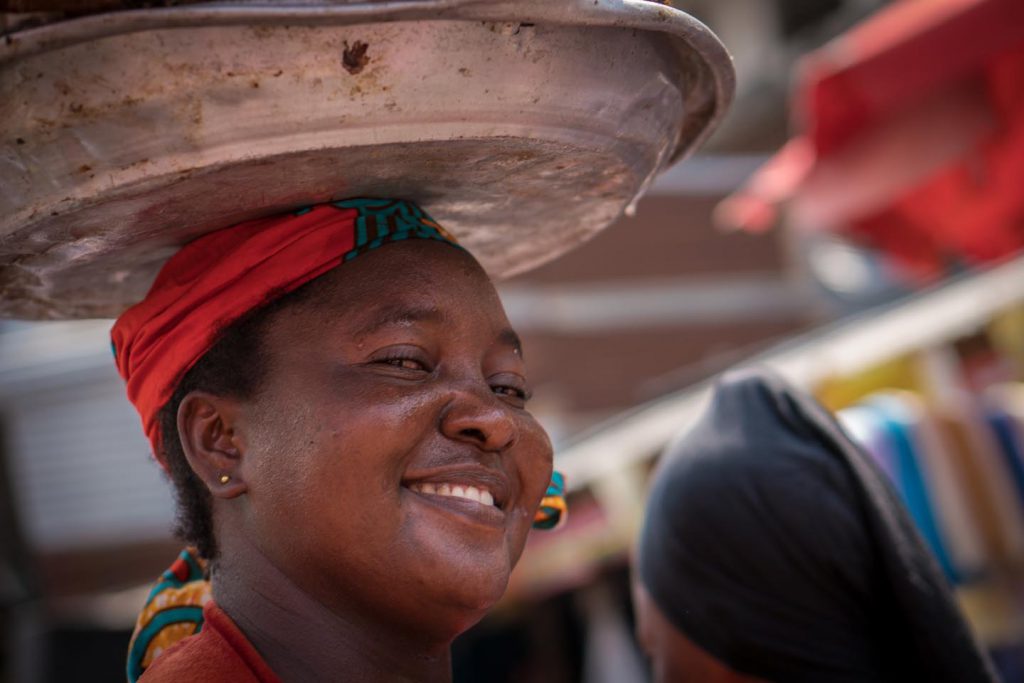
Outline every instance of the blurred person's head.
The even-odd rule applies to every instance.
[[[654,475],[639,547],[635,586],[639,638],[650,655],[658,681],[933,681],[995,681],[953,600],[949,588],[889,483],[819,404],[770,374],[743,370],[726,376],[714,389],[711,403],[695,427],[671,446]]]

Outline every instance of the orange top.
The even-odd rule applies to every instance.
[[[140,683],[179,683],[183,681],[204,681],[210,683],[281,683],[280,679],[270,668],[240,630],[226,614],[211,599],[203,606],[204,624],[200,632],[179,642],[158,657],[140,678]]]

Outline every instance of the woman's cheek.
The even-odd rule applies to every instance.
[[[527,479],[530,483],[530,489],[538,504],[543,497],[551,478],[553,470],[553,449],[549,438],[545,430],[531,417],[528,422],[528,428],[524,430],[530,440],[529,447],[530,456],[528,460],[529,464]]]

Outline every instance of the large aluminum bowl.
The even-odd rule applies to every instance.
[[[553,258],[610,224],[641,194],[657,172],[693,149],[719,121],[732,94],[733,74],[728,54],[706,27],[680,11],[647,0],[420,0],[319,4],[207,4],[97,14],[12,33],[0,43],[0,315],[29,318],[112,317],[143,296],[160,264],[181,245],[202,234],[242,220],[328,199],[359,196],[401,197],[417,201],[465,243],[496,279],[514,274]]]

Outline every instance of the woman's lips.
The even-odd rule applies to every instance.
[[[463,499],[494,506],[501,510],[506,510],[512,496],[512,487],[508,475],[500,469],[485,466],[475,463],[459,462],[436,467],[408,469],[404,474],[400,484],[421,494]]]
[[[409,484],[404,486],[421,501],[448,513],[453,513],[477,524],[492,527],[504,527],[506,514],[496,502],[494,493],[485,485],[453,481],[432,481]]]
[[[489,506],[495,506],[494,494],[486,487],[475,486],[471,484],[443,483],[424,482],[409,486],[412,490],[420,493],[445,497],[449,496],[474,501]]]

